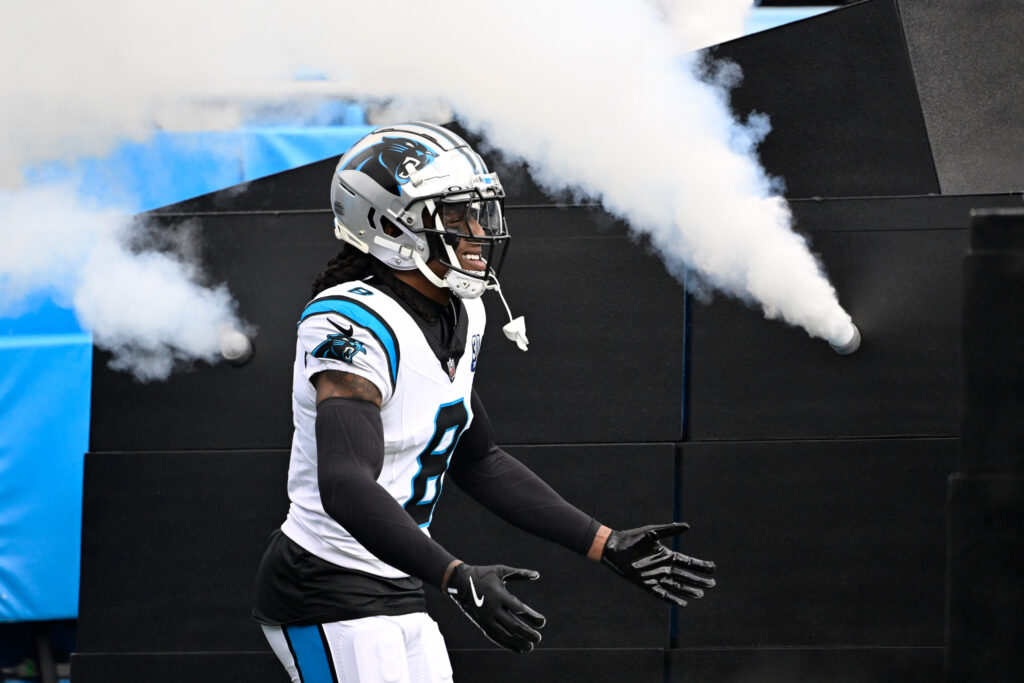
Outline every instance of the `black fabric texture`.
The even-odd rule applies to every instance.
[[[371,282],[375,287],[391,297],[408,312],[420,329],[425,339],[444,370],[447,372],[449,359],[457,366],[465,351],[468,326],[468,322],[462,301],[453,295],[448,304],[442,305],[431,299],[395,277],[388,268],[386,273],[375,273]]]
[[[271,625],[293,625],[316,624],[381,615],[393,616],[425,611],[425,600],[422,581],[413,577],[391,579],[337,566],[308,552],[277,529],[272,534],[258,571],[255,604],[251,617],[259,623]]]
[[[471,497],[506,521],[534,535],[559,544],[579,554],[587,554],[600,527],[598,522],[566,501],[545,482],[523,464],[494,444],[491,425],[481,400],[474,389],[472,397],[473,420],[471,426],[462,435],[450,462],[449,473],[455,483]]]
[[[367,401],[332,397],[322,401],[317,405],[316,434],[318,458],[318,481],[323,509],[377,558],[390,565],[439,588],[445,571],[456,558],[427,536],[397,502],[376,480],[382,468],[384,451],[383,430],[379,409]]]

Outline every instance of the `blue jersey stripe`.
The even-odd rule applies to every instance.
[[[314,300],[307,306],[302,315],[300,322],[314,315],[332,313],[337,313],[344,316],[356,324],[369,330],[380,343],[386,354],[388,362],[392,387],[396,384],[399,360],[399,351],[396,337],[388,324],[376,313],[357,301],[340,297]]]
[[[303,626],[285,626],[284,630],[294,655],[302,683],[334,683],[335,679],[332,673],[332,668],[318,625],[307,625]]]

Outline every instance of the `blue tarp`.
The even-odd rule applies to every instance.
[[[361,125],[305,127],[249,127],[231,131],[211,131],[188,133],[159,132],[144,143],[123,142],[105,158],[81,160],[72,165],[48,164],[32,169],[26,174],[30,182],[40,182],[76,179],[83,194],[131,211],[141,212],[341,154],[373,127]]]
[[[43,620],[73,617],[77,615],[83,459],[88,440],[89,394],[92,348],[89,335],[77,334],[0,337],[0,523],[0,621]]]

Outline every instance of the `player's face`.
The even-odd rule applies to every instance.
[[[480,208],[471,204],[447,204],[443,206],[442,219],[445,230],[459,236],[455,251],[462,269],[472,272],[482,272],[486,270],[487,265],[482,253],[483,242],[472,239],[475,237],[485,237],[487,233],[480,221],[481,217]]]

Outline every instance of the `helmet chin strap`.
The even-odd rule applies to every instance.
[[[509,317],[509,322],[503,326],[502,330],[506,337],[515,343],[520,350],[527,351],[529,342],[525,330],[525,319],[522,315],[514,319],[496,276],[491,274],[489,278],[491,282],[487,282],[481,279],[469,277],[450,268],[443,279],[439,278],[425,263],[419,253],[414,252],[412,257],[418,268],[431,283],[440,288],[449,288],[456,297],[469,299],[477,298],[486,290],[492,290],[496,292],[501,300]],[[456,257],[450,246],[445,244],[446,249],[449,253],[449,257],[455,262]]]
[[[520,316],[513,319],[513,317],[496,276],[492,274],[490,277],[494,284],[487,284],[487,288],[496,291],[504,306],[509,318],[509,322],[502,327],[503,332],[508,339],[516,343],[517,347],[522,351],[527,351],[529,342],[525,332],[525,318]]]

